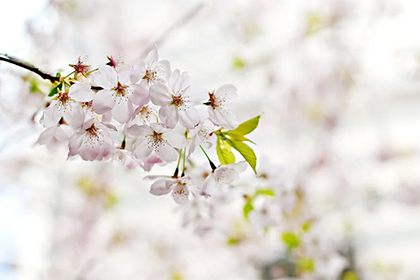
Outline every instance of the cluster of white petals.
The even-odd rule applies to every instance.
[[[156,163],[162,165],[178,161],[175,174],[161,178],[151,185],[151,194],[158,195],[171,193],[176,203],[183,204],[189,201],[189,195],[210,197],[208,190],[222,183],[228,183],[237,178],[238,168],[223,166],[218,168],[211,162],[208,178],[199,184],[191,183],[197,181],[185,175],[185,162],[187,157],[190,162],[192,153],[199,147],[208,149],[213,146],[213,132],[221,128],[232,129],[238,126],[236,118],[228,108],[237,95],[235,86],[228,84],[224,85],[215,90],[208,90],[194,84],[187,72],[182,72],[178,69],[171,71],[171,64],[165,60],[159,60],[157,48],[155,46],[144,62],[134,65],[128,65],[124,63],[116,63],[112,57],[107,58],[111,61],[95,69],[79,60],[77,66],[71,65],[74,69],[74,80],[66,79],[70,74],[58,82],[39,122],[45,127],[37,142],[53,150],[62,143],[68,147],[68,158],[79,157],[87,161],[115,160],[128,168],[140,167],[149,172]],[[179,164],[182,157],[184,162],[182,175],[178,176]],[[241,162],[241,170],[246,164]]]

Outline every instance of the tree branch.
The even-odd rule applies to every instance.
[[[58,82],[59,81],[59,77],[53,76],[42,71],[30,64],[22,61],[16,58],[10,56],[6,54],[1,54],[0,52],[0,61],[4,61],[15,65],[30,71],[34,73],[39,75],[42,79],[48,80],[52,83]]]

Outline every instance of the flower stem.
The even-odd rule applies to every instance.
[[[30,71],[38,75],[42,78],[46,80],[48,80],[52,83],[58,82],[60,79],[59,77],[53,76],[44,72],[33,66],[16,58],[10,56],[6,54],[1,54],[0,52],[0,61],[4,61],[15,65]]]
[[[186,158],[186,148],[184,148],[183,163],[183,173],[182,171],[181,177],[185,176],[185,172],[186,168],[185,166]]]
[[[217,168],[213,162],[211,160],[208,155],[205,151],[201,145],[200,146],[200,147],[203,152],[208,160],[210,165],[212,169],[212,171],[213,171]]]
[[[87,75],[94,72],[99,70],[99,68],[95,68],[97,69],[94,69],[90,71],[89,71],[85,74]]]
[[[72,71],[72,72],[65,76],[64,78],[67,78],[71,75],[75,73],[75,71]]]
[[[179,152],[179,156],[176,169],[175,170],[174,175],[171,177],[176,178],[178,177],[179,167],[182,155],[182,148]]]
[[[124,135],[120,148],[120,149],[124,150],[126,146],[126,135]]]

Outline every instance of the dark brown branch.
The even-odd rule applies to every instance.
[[[59,81],[59,77],[53,76],[44,72],[33,66],[27,63],[20,61],[20,60],[10,56],[6,54],[0,54],[0,61],[4,61],[15,65],[28,70],[34,73],[39,75],[42,79],[48,80],[54,83]]]
[[[4,61],[15,65],[28,70],[39,75],[42,78],[51,81],[52,83],[59,82],[61,78],[54,76],[53,76],[42,71],[30,64],[22,61],[16,58],[10,56],[6,54],[1,54],[0,52],[0,61]],[[91,86],[91,89],[97,91],[102,90],[103,88],[99,86]]]

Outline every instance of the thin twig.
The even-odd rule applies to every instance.
[[[10,56],[6,54],[1,54],[0,52],[0,61],[4,61],[15,65],[28,70],[34,73],[39,75],[43,79],[51,81],[51,83],[54,83],[59,81],[59,77],[53,76],[42,71],[30,64],[22,61],[16,58]]]

